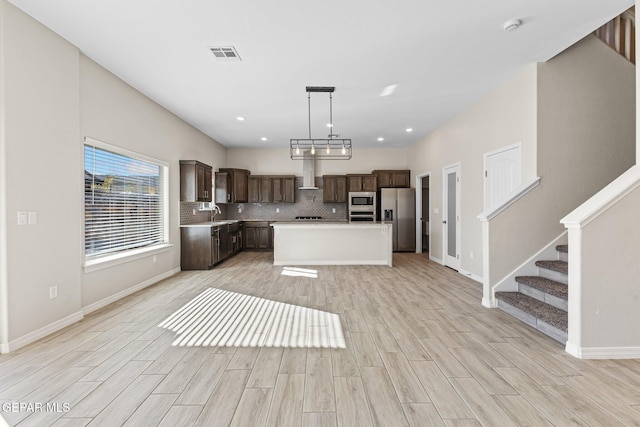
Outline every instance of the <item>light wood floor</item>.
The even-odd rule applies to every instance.
[[[0,358],[0,401],[68,403],[70,411],[1,413],[10,425],[31,426],[129,425],[134,426],[228,426],[427,426],[592,425],[597,426],[640,425],[640,361],[580,361],[566,354],[561,345],[504,314],[481,306],[481,285],[416,254],[394,254],[394,267],[317,266],[318,278],[281,276],[282,268],[271,266],[271,253],[244,252],[207,272],[184,272],[115,303],[56,334]],[[339,314],[348,348],[190,347],[170,346],[176,334],[157,325],[206,289],[212,287]]]

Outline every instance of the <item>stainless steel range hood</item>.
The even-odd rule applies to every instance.
[[[301,190],[315,190],[319,189],[315,184],[315,157],[310,159],[303,159],[303,186],[298,188]]]

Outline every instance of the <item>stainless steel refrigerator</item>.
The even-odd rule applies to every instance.
[[[378,198],[380,221],[389,222],[393,222],[393,251],[415,251],[416,246],[415,193],[415,189],[411,188],[384,188],[379,190]]]

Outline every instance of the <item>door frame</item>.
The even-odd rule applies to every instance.
[[[460,271],[461,234],[460,217],[462,216],[461,201],[461,162],[456,162],[451,164],[444,166],[442,170],[442,192],[443,202],[441,219],[442,217],[442,257],[443,265],[450,267],[456,271]],[[456,246],[456,256],[455,261],[448,263],[447,244],[448,243],[447,226],[445,219],[448,214],[448,192],[447,171],[451,169],[455,169],[457,174],[456,191]]]
[[[488,186],[487,173],[488,158],[494,155],[507,151],[514,149],[519,149],[519,157],[521,173],[520,182],[522,183],[524,179],[523,144],[521,141],[515,143],[483,154],[483,211],[488,209],[487,199],[489,190]]]
[[[421,221],[425,214],[422,210],[422,182],[423,178],[429,178],[431,186],[431,172],[428,172],[416,175],[415,180],[416,192],[416,216],[415,214],[416,222],[416,253],[422,253],[422,237],[421,233],[422,227]],[[431,209],[426,214],[429,225],[428,236],[428,247],[431,248]],[[431,191],[429,191],[429,207],[432,207],[431,200]],[[429,251],[429,257],[431,260],[431,251]]]

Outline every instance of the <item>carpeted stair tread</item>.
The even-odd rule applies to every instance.
[[[496,292],[495,297],[514,307],[526,312],[561,331],[567,332],[568,317],[567,312],[523,294],[516,292]]]
[[[556,247],[556,251],[564,253],[568,253],[568,245],[557,245]]]
[[[568,273],[568,263],[563,261],[553,260],[541,260],[534,263],[538,267],[566,274]]]
[[[538,276],[519,276],[515,278],[516,282],[523,284],[543,292],[565,300],[568,300],[568,287],[566,284]]]

